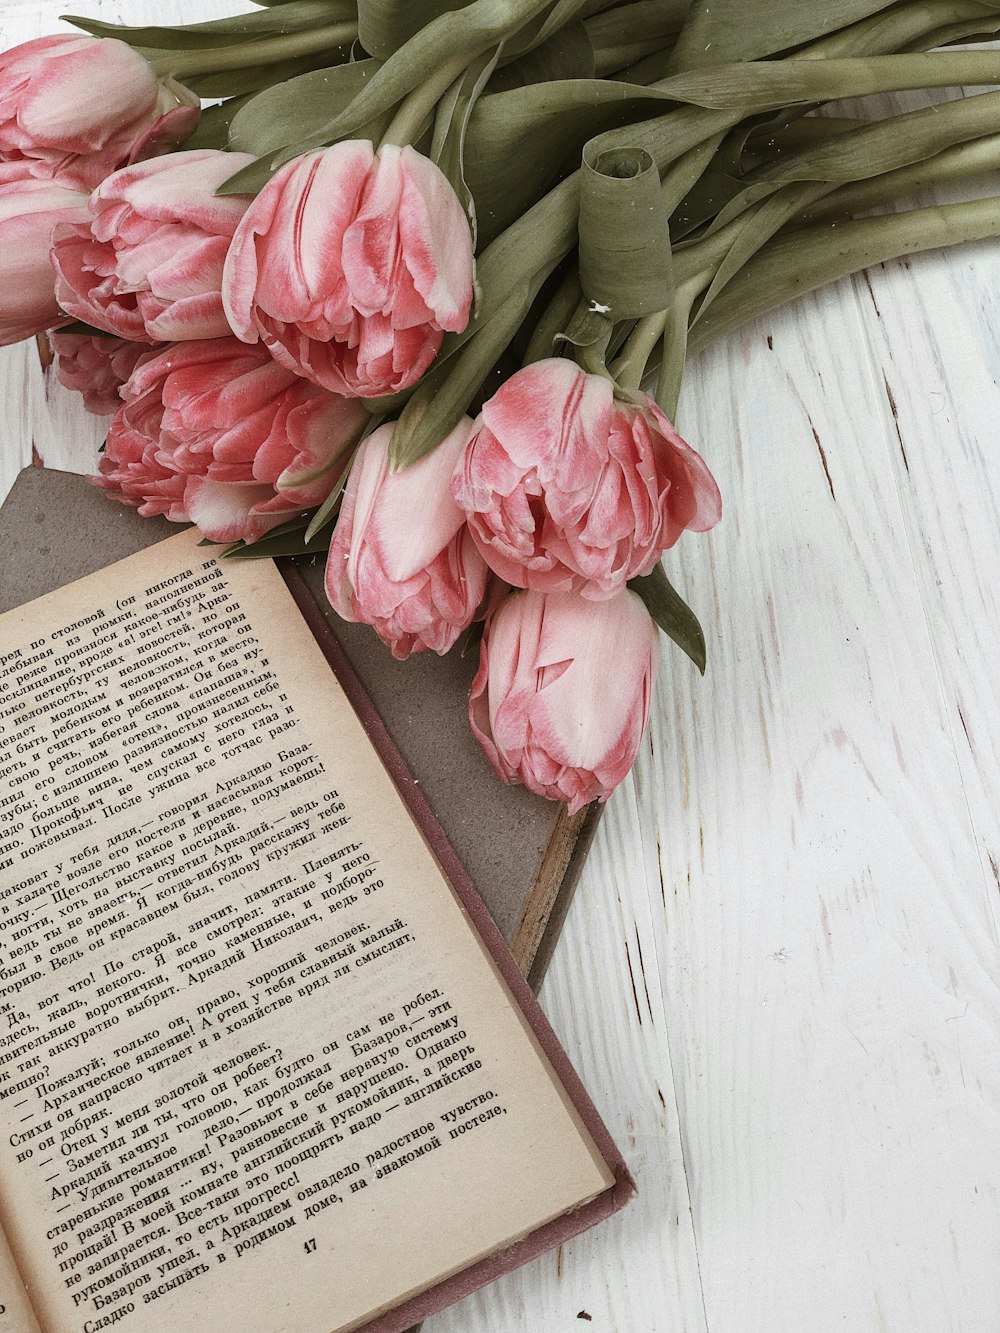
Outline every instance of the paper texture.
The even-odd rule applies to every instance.
[[[420,836],[271,564],[217,564],[185,534],[0,619],[4,732],[0,906],[6,941],[0,995],[7,1021],[0,1095],[5,1125],[0,1177],[4,1225],[46,1333],[95,1333],[99,1327],[164,1331],[209,1326],[206,1310],[238,1310],[245,1333],[345,1329],[606,1189],[613,1180]]]

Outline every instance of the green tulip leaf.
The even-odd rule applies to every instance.
[[[75,320],[51,331],[55,333],[79,336],[105,338],[117,338],[118,335],[94,327],[80,320]]]
[[[218,20],[179,26],[134,26],[109,23],[81,16],[66,16],[66,21],[96,37],[116,38],[133,46],[163,50],[201,51],[248,43],[257,38],[282,36],[340,22],[353,23],[357,17],[354,0],[288,0],[273,11],[252,12]]]
[[[714,167],[708,167],[688,192],[671,217],[670,226],[675,243],[714,218],[744,190],[745,182]]]
[[[988,39],[994,37],[1000,27],[1000,18],[988,18],[984,17],[948,24],[926,35],[923,39],[904,49],[922,50],[945,46],[978,38]]]
[[[558,340],[571,321],[582,297],[577,264],[572,260],[566,264],[566,270],[543,311],[532,333],[522,360],[522,365],[559,355]]]
[[[830,191],[832,187],[823,183],[799,182],[780,189],[770,198],[765,200],[747,216],[721,262],[710,285],[703,298],[694,322],[701,319],[722,290],[736,275],[781,229],[784,225]]]
[[[360,43],[367,52],[382,61],[387,59],[434,19],[463,7],[469,0],[358,0],[357,9]]]
[[[671,59],[671,69],[678,71],[735,61],[754,60],[792,49],[814,39],[839,30],[888,8],[897,0],[786,0],[770,0],[764,4],[755,4],[748,13],[747,0],[694,0]]]
[[[628,587],[640,596],[654,621],[689,658],[704,676],[707,664],[707,648],[703,631],[695,614],[669,581],[662,565],[658,565],[650,575],[638,577],[629,581]]]
[[[302,517],[273,530],[255,542],[249,543],[237,542],[222,553],[223,558],[248,560],[271,559],[308,555],[324,554],[329,548],[332,532],[327,526],[310,540],[306,530],[307,517]]]
[[[1000,205],[995,197],[981,199],[838,223],[834,229],[828,224],[805,228],[777,237],[733,278],[706,316],[691,331],[689,349],[691,355],[755,317],[844,276],[905,255],[1000,235]]]
[[[572,22],[544,42],[499,69],[491,79],[489,89],[492,94],[564,80],[592,80],[595,76],[594,48],[582,22]]]
[[[214,192],[221,196],[237,194],[258,194],[276,170],[272,159],[266,156],[251,163],[230,177]]]
[[[248,101],[234,118],[230,135],[230,148],[260,156],[276,153],[328,121],[332,112],[349,105],[380,67],[380,61],[368,59],[339,64],[312,71],[264,90]]]
[[[198,75],[185,75],[181,81],[200,97],[208,99],[240,97],[257,93],[315,70],[349,58],[349,47],[327,49],[319,54],[268,64],[254,64],[230,70],[211,71]]]
[[[580,198],[579,238],[581,283],[585,297],[612,321],[640,318],[670,306],[674,289],[669,230],[669,211],[660,189],[660,178],[653,159],[645,150],[596,152],[589,145],[585,152]]]
[[[556,335],[556,342],[565,342],[580,349],[595,350],[598,356],[603,358],[609,347],[615,324],[607,315],[596,309],[584,299],[580,303],[563,330]]]
[[[403,409],[390,446],[390,465],[393,470],[404,468],[432,451],[455,427],[469,408],[480,388],[518,330],[547,275],[547,270],[512,291],[507,300],[456,355],[433,366]]]
[[[578,167],[584,146],[595,135],[648,117],[673,105],[668,95],[609,80],[566,79],[500,92],[487,91],[471,112],[466,140],[466,175],[476,204],[481,237],[494,238],[543,196],[562,176]]]
[[[228,148],[231,123],[236,114],[246,104],[248,97],[244,96],[230,98],[217,104],[203,107],[198,127],[195,131],[184,143],[185,150],[206,149],[224,150]]]
[[[1000,130],[1000,93],[993,92],[959,99],[901,115],[841,133],[832,140],[782,160],[762,174],[770,182],[819,181],[847,183],[876,176],[927,158],[953,146]]]
[[[807,104],[880,93],[959,85],[980,86],[1000,83],[1000,53],[993,51],[946,51],[933,53],[837,58],[819,60],[795,58],[781,60],[726,64],[707,70],[673,75],[655,85],[658,92],[675,100],[710,109],[731,111],[751,115],[797,104]]]
[[[909,113],[880,122],[845,131],[832,140],[785,159],[764,173],[767,179],[742,191],[718,216],[706,236],[711,236],[738,213],[746,218],[719,266],[695,320],[700,321],[722,290],[786,223],[819,201],[834,185],[878,177],[927,159],[970,140],[1000,132],[1000,93],[989,93]]]
[[[473,195],[467,183],[465,169],[465,147],[468,122],[473,108],[496,67],[500,52],[500,46],[492,53],[485,53],[472,63],[462,76],[454,83],[439,103],[434,122],[430,158],[442,170],[463,206],[469,220],[474,249],[477,237],[477,216]]]
[[[337,510],[358,450],[365,439],[383,423],[384,417],[373,415],[349,447],[350,454],[331,492],[312,516],[305,533],[305,539],[307,543],[313,540],[327,523],[331,521]]]
[[[282,156],[284,161],[318,146],[354,136],[361,127],[394,108],[411,92],[453,66],[458,68],[499,45],[545,9],[549,0],[505,0],[502,5],[493,0],[473,0],[457,10],[443,13],[430,21],[389,57],[347,109],[336,113],[321,127],[289,147]]]
[[[542,25],[532,39],[538,46],[546,43],[557,33],[573,22],[598,12],[607,7],[603,0],[557,0],[543,20]]]

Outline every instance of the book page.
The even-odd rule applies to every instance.
[[[345,1331],[609,1188],[612,1178],[424,841],[271,562],[216,562],[189,531],[0,618],[0,1217],[44,1333],[172,1333],[219,1323],[250,1333]]]
[[[29,1300],[25,1288],[4,1234],[0,1230],[0,1333],[41,1333]]]

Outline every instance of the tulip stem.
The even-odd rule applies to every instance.
[[[402,147],[413,143],[419,138],[440,99],[456,79],[462,76],[471,61],[465,53],[443,64],[437,72],[415,88],[401,100],[382,138],[380,146],[390,144]]]
[[[679,288],[666,320],[662,343],[662,357],[658,373],[655,394],[656,403],[671,422],[675,422],[688,353],[689,321],[694,302],[712,280],[712,270],[707,268]]]
[[[157,76],[182,79],[286,61],[319,54],[352,44],[358,37],[357,23],[340,23],[300,32],[259,39],[233,45],[202,50],[167,51],[151,59],[149,63]]]
[[[949,182],[1000,170],[1000,132],[966,143],[959,144],[928,159],[872,178],[846,184],[838,188],[830,195],[804,210],[793,223],[813,224],[820,221],[843,220],[856,214],[883,208],[903,197]]]
[[[636,389],[640,387],[648,360],[657,345],[663,337],[669,316],[669,311],[665,309],[640,319],[627,340],[620,355],[611,367],[611,374],[621,388]],[[679,292],[671,308],[676,307],[680,296]],[[689,313],[691,304],[690,300],[686,306]]]
[[[804,228],[775,238],[764,252],[756,256],[733,280],[689,333],[690,356],[743,324],[821,286],[863,270],[906,255],[1000,235],[1000,197],[991,197],[962,203],[929,207],[836,224]]]
[[[602,342],[584,345],[577,345],[573,347],[573,358],[583,371],[589,374],[596,375],[616,383],[614,376],[607,366],[605,358],[606,346],[606,339]]]

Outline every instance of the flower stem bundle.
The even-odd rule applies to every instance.
[[[327,552],[327,595],[342,617],[367,623],[398,658],[480,642],[470,723],[497,775],[576,808],[607,796],[628,771],[642,740],[663,632],[704,672],[706,635],[670,579],[688,543],[719,521],[723,504],[708,464],[673,425],[689,357],[747,320],[872,263],[1000,234],[1000,202],[982,191],[1000,156],[1000,50],[970,48],[1000,35],[1000,2],[988,0],[761,0],[749,18],[744,0],[287,0],[209,23],[131,28],[89,21],[0,55],[0,308],[0,342],[49,334],[61,380],[112,419],[96,482],[141,513],[195,522],[234,559]],[[933,91],[933,104],[886,117],[880,94]],[[922,192],[968,181],[969,201],[928,206]],[[701,442],[708,458],[726,442]]]

